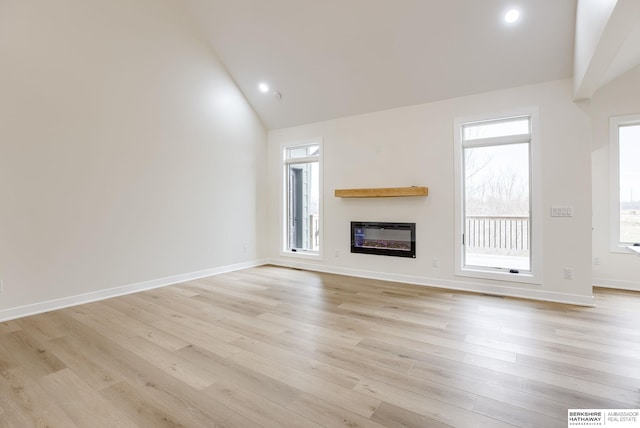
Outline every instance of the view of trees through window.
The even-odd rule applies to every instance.
[[[319,155],[320,147],[317,143],[308,145],[290,147],[285,150],[286,179],[286,214],[287,228],[285,242],[285,249],[295,251],[304,251],[319,252],[320,198]]]
[[[631,125],[624,125],[619,127],[619,182],[620,186],[619,193],[620,225],[619,232],[620,230],[619,242],[629,244],[640,243],[640,169],[639,165],[640,157],[640,124],[635,124]]]
[[[463,128],[464,200],[464,265],[469,266],[504,269],[530,270],[530,153],[530,132],[529,117],[468,124]]]
[[[480,148],[470,148],[465,150],[466,207],[467,214],[475,216],[490,215],[529,216],[528,144],[515,144],[513,145],[484,147]]]

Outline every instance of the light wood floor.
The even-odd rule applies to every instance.
[[[8,322],[0,323],[0,426],[83,427],[300,427],[333,426],[494,427],[513,426],[566,427],[568,408],[640,408],[640,293],[596,290],[596,309],[488,296],[265,266]]]

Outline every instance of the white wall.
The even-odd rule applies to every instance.
[[[0,318],[48,307],[36,304],[62,298],[52,306],[70,303],[73,296],[83,295],[87,299],[108,295],[115,287],[156,284],[202,271],[250,263],[259,258],[260,204],[264,202],[266,131],[203,38],[195,32],[180,2],[169,0],[126,0],[94,1],[0,0],[0,278],[4,281],[0,301]]]
[[[640,114],[640,66],[627,73],[596,92],[590,103],[590,108],[593,124],[592,163],[593,185],[593,258],[599,263],[593,266],[594,285],[635,290],[640,291],[640,257],[630,254],[610,253],[610,193],[609,182],[610,178],[609,163],[609,117],[633,114]]]
[[[276,263],[321,270],[440,286],[585,304],[591,304],[591,233],[590,124],[588,115],[572,102],[572,81],[566,80],[517,88],[346,118],[269,132],[269,191],[271,198],[269,225],[270,258]],[[542,286],[455,277],[454,272],[454,164],[453,118],[496,112],[537,105],[540,110],[543,177],[544,273]],[[280,144],[317,136],[324,137],[324,226],[323,237],[324,259],[318,262],[280,256],[280,217],[278,200],[281,166]],[[350,220],[417,222],[417,259],[410,259],[349,253],[349,224]],[[340,199],[333,196],[335,188],[388,187],[426,185],[431,193],[425,198]],[[570,205],[574,210],[573,218],[550,218],[551,205]],[[563,267],[575,268],[575,280],[563,280]],[[438,258],[441,266],[432,268],[432,258]]]

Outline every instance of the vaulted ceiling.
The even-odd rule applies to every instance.
[[[571,77],[573,73],[576,12],[576,0],[257,0],[189,0],[188,4],[194,19],[233,78],[266,126],[271,129],[286,127],[540,82]],[[504,13],[513,5],[521,11],[521,18],[516,25],[507,25],[503,19]],[[257,90],[260,82],[267,82],[271,89],[265,94]]]

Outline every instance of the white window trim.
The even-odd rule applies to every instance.
[[[457,276],[532,284],[542,284],[543,274],[543,259],[542,255],[543,241],[543,210],[541,162],[539,111],[538,107],[531,107],[469,117],[462,117],[454,119],[454,148],[455,218],[454,235],[455,251],[455,275]],[[530,251],[531,257],[531,271],[527,273],[511,273],[504,271],[494,271],[489,269],[465,267],[464,264],[462,236],[464,231],[464,220],[463,216],[464,196],[462,189],[462,185],[464,181],[463,172],[462,143],[462,126],[468,123],[502,119],[528,115],[531,119],[530,155],[531,169],[530,185],[531,189],[531,211],[530,215],[531,229]],[[492,140],[491,144],[500,141],[502,137],[492,139],[486,139],[471,143],[481,145]],[[514,141],[518,141],[518,136],[510,137]]]
[[[315,137],[306,139],[280,143],[280,187],[279,204],[280,208],[279,212],[280,220],[280,256],[287,257],[323,261],[323,233],[324,229],[323,224],[324,220],[323,207],[323,137]],[[319,163],[319,236],[319,251],[293,251],[285,245],[287,236],[287,187],[285,176],[288,165],[298,163],[304,163],[317,160]],[[289,162],[286,162],[287,158],[286,150],[291,148],[310,145],[319,145],[319,156],[304,158],[296,158]]]
[[[609,192],[610,206],[610,252],[617,253],[631,254],[627,248],[629,244],[620,242],[620,182],[619,159],[619,127],[625,125],[640,124],[640,114],[611,117],[609,121],[609,154],[610,188]]]

